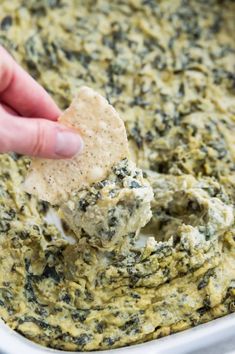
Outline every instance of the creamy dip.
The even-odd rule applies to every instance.
[[[81,192],[78,199],[80,204],[68,204],[73,225],[80,227],[81,236],[74,245],[64,238],[59,230],[45,221],[48,205],[23,192],[21,186],[30,159],[14,154],[0,156],[0,257],[1,261],[0,284],[0,315],[9,326],[33,341],[54,348],[69,350],[89,350],[108,349],[143,342],[179,331],[227,314],[235,310],[235,231],[234,227],[235,141],[235,74],[235,1],[210,0],[206,1],[182,0],[169,1],[139,0],[117,1],[22,0],[18,1],[2,1],[0,7],[0,41],[31,74],[49,91],[61,108],[66,108],[80,85],[88,85],[105,95],[124,119],[128,135],[132,158],[144,172],[130,180],[124,172],[127,186],[112,174],[102,184]],[[113,193],[115,204],[120,193],[124,193],[124,207],[132,200],[129,211],[133,221],[133,226],[121,207],[112,206],[114,215],[109,219],[107,204],[103,205],[102,231],[86,222],[91,215],[97,215],[102,203],[97,195],[104,199]],[[150,191],[147,183],[153,188],[154,198],[151,203],[152,218],[137,237],[134,229],[144,225],[141,218],[149,218]],[[139,192],[149,203],[138,212],[135,202]],[[106,236],[111,227],[115,239],[107,248]],[[76,223],[78,212],[84,224]],[[141,188],[138,192],[139,177]]]

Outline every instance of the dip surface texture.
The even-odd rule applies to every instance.
[[[80,205],[68,205],[73,219],[73,211],[78,209],[83,222],[80,238],[73,244],[63,236],[60,230],[44,221],[49,205],[23,192],[21,186],[30,160],[13,154],[0,156],[0,315],[9,326],[30,339],[43,345],[64,350],[87,350],[109,349],[142,342],[177,332],[235,311],[235,230],[234,226],[235,178],[235,42],[235,1],[186,1],[155,1],[133,0],[123,1],[41,0],[17,1],[0,1],[0,41],[12,54],[50,93],[62,108],[66,108],[79,87],[85,84],[95,89],[108,98],[124,119],[132,158],[143,173],[134,176],[123,171],[122,180],[116,179],[117,171],[99,186],[95,185],[89,190],[80,191]],[[131,200],[129,211],[135,226],[149,218],[150,193],[148,183],[153,188],[154,198],[151,202],[152,218],[136,239],[133,225],[128,222],[118,199],[123,192],[125,205]],[[103,219],[102,231],[105,238],[98,239],[98,229],[92,227],[86,221],[102,207],[108,223]],[[111,215],[99,196],[114,196],[110,203],[119,203]],[[139,192],[147,204],[146,216],[134,201]],[[76,227],[76,217],[71,223]],[[105,232],[112,228],[111,235]]]

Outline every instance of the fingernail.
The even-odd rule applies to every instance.
[[[57,133],[56,141],[55,152],[57,156],[66,157],[71,157],[81,152],[83,148],[83,142],[80,136],[77,134],[70,132],[65,131],[61,132]]]

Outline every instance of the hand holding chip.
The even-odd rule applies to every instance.
[[[4,153],[12,151],[22,154],[56,159],[61,158],[69,158],[81,151],[83,145],[81,137],[76,133],[56,121],[61,112],[52,99],[42,87],[26,72],[20,67],[6,51],[5,49],[0,46],[0,152]]]

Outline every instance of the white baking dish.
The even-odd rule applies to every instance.
[[[229,338],[235,331],[235,313],[224,317],[182,332],[145,343],[117,349],[104,351],[94,351],[88,353],[109,354],[107,353],[118,354],[183,354],[206,347],[213,343],[217,343],[223,339]],[[44,353],[59,354],[65,353],[72,354],[71,352],[59,351],[42,347],[26,339],[11,329],[2,322],[0,322],[0,354],[42,354]]]

